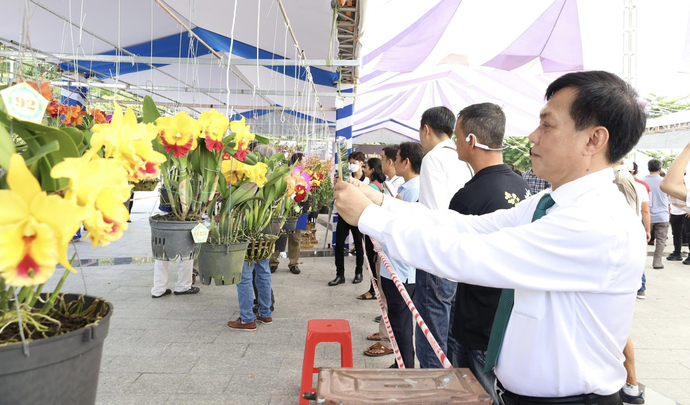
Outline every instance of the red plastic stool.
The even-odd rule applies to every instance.
[[[338,320],[310,320],[308,323],[308,328],[303,362],[302,375],[300,394],[300,405],[308,405],[310,402],[302,397],[303,394],[309,392],[315,393],[316,391],[312,385],[313,375],[319,372],[319,368],[314,368],[315,349],[318,343],[327,342],[331,342],[340,343],[341,349],[341,367],[353,367],[353,354],[350,328],[347,320],[336,319]]]

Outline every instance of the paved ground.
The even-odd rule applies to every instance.
[[[137,193],[132,223],[124,238],[107,248],[92,249],[88,242],[78,242],[78,250],[81,260],[94,259],[93,264],[84,268],[83,274],[89,294],[103,296],[112,301],[115,309],[104,348],[97,404],[297,404],[307,320],[318,318],[344,318],[351,323],[355,367],[383,368],[393,363],[393,357],[371,358],[361,355],[367,344],[365,336],[378,330],[372,319],[378,312],[376,301],[357,301],[355,296],[365,291],[369,284],[350,284],[354,269],[354,258],[346,258],[348,283],[330,288],[325,284],[334,277],[333,259],[329,257],[303,258],[300,265],[303,274],[295,275],[287,272],[287,259],[273,276],[276,305],[273,325],[260,325],[257,332],[234,331],[226,328],[226,322],[239,316],[235,286],[201,286],[201,292],[193,296],[168,296],[155,300],[150,297],[153,264],[149,261],[150,251],[148,218],[153,202],[148,193]],[[638,379],[647,386],[647,405],[690,404],[690,267],[677,262],[666,262],[664,270],[651,270],[651,256],[647,264],[648,291],[646,301],[637,301],[633,330],[636,349]],[[339,350],[336,344],[321,344],[317,349],[317,366],[339,366]],[[80,293],[85,290],[81,275],[71,275],[63,291]]]

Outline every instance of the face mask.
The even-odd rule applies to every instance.
[[[350,164],[350,168],[351,172],[358,172],[360,169],[361,168],[359,164]]]

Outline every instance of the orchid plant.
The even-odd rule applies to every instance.
[[[40,124],[18,120],[8,115],[0,105],[0,165],[7,173],[0,181],[0,346],[23,340],[30,340],[65,333],[60,320],[75,314],[64,313],[66,306],[54,304],[61,299],[60,290],[67,275],[75,270],[67,257],[68,243],[83,222],[93,246],[106,246],[120,237],[126,231],[129,215],[124,203],[128,200],[133,182],[157,177],[166,157],[153,149],[152,141],[156,136],[155,128],[138,122],[130,108],[125,114],[115,102],[112,122],[96,124],[91,132],[72,127],[49,125],[49,117]],[[59,263],[66,269],[53,292],[41,297],[43,286],[54,274]],[[99,314],[93,314],[85,322],[97,322]]]

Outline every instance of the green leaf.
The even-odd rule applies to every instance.
[[[155,104],[155,103],[151,97],[147,95],[144,99],[142,110],[143,116],[142,122],[147,124],[155,122],[155,120],[161,116],[159,111]]]
[[[255,134],[255,140],[260,143],[263,144],[269,144],[270,142],[268,138],[257,134]]]
[[[0,125],[0,165],[6,169],[8,169],[11,155],[16,152],[15,146],[12,140],[12,138],[7,129],[2,125]]]
[[[70,127],[66,127],[61,129],[70,136],[71,136],[75,144],[79,147],[83,144],[89,146],[86,144],[85,133],[87,131],[89,132],[89,142],[90,140],[91,130],[82,130],[76,128]]]
[[[54,140],[44,145],[30,157],[31,158],[26,159],[26,165],[31,166],[40,159],[51,153],[59,150],[60,146],[58,141]]]

